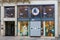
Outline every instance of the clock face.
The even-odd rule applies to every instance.
[[[38,15],[39,13],[39,9],[36,7],[32,9],[32,14],[34,15]]]

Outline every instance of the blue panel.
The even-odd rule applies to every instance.
[[[29,18],[19,18],[16,20],[21,21],[29,21]]]
[[[50,20],[50,21],[55,19],[53,18],[43,18],[40,20],[46,21]]]
[[[41,36],[41,22],[39,21],[31,21],[30,24],[30,36]]]

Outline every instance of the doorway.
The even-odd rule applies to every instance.
[[[14,36],[15,34],[15,22],[13,21],[5,21],[5,36]]]

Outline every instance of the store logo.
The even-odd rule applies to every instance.
[[[35,8],[32,9],[32,14],[34,15],[38,15],[39,13],[39,9],[35,7]]]

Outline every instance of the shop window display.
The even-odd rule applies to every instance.
[[[55,36],[55,26],[54,21],[45,21],[45,36]]]
[[[23,36],[28,36],[28,22],[21,21],[20,24],[20,35]]]
[[[5,6],[4,9],[4,17],[7,18],[11,18],[15,17],[15,7],[13,6]]]
[[[28,36],[29,35],[28,33],[28,26],[30,26],[29,30],[30,29],[29,33],[30,33],[30,36],[55,36],[55,22],[54,21],[55,21],[55,14],[54,14],[54,10],[55,10],[54,5],[20,5],[20,6],[18,6],[18,19],[23,19],[23,20],[17,20],[20,21],[19,25],[20,24],[20,26],[19,27],[20,27],[20,30],[19,30],[20,32],[19,32],[21,36]],[[24,19],[29,19],[29,20],[27,20],[27,21],[29,21],[29,25],[28,25],[28,22],[26,22],[26,20],[24,20]],[[33,32],[35,32],[34,34]],[[52,20],[51,20],[52,17]],[[44,23],[44,22],[46,22]],[[46,20],[47,19],[47,20]],[[18,29],[19,29],[19,28]],[[45,34],[44,34],[45,33]]]

